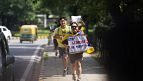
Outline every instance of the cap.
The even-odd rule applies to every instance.
[[[77,24],[73,23],[72,26],[77,26]]]

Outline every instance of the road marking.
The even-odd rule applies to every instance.
[[[8,47],[11,48],[20,49],[24,49],[22,48],[27,49],[35,49],[37,47]]]
[[[32,68],[33,64],[35,61],[34,60],[38,58],[39,62],[41,59],[41,57],[37,56],[38,51],[42,48],[39,46],[36,48],[36,50],[31,58],[31,59],[24,73],[23,74],[22,79],[21,77],[20,81],[26,81],[26,80],[31,68]]]

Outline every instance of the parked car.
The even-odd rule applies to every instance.
[[[6,39],[11,39],[12,38],[12,34],[10,30],[5,26],[0,26],[0,32],[3,32]]]
[[[14,81],[14,63],[15,59],[14,56],[9,53],[9,49],[7,41],[3,33],[4,32],[0,32],[0,81]]]

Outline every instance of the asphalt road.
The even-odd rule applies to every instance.
[[[15,68],[15,81],[30,81],[32,79],[33,75],[35,76],[37,75],[38,77],[38,74],[34,74],[32,73],[36,73],[38,72],[35,72],[39,70],[41,57],[42,52],[43,48],[41,47],[42,45],[47,43],[47,39],[39,39],[33,43],[26,41],[25,41],[22,43],[20,43],[18,39],[16,40],[11,40],[8,42],[10,51],[11,54],[15,56],[15,61],[14,66],[15,64],[14,70]]]

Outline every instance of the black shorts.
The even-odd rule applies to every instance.
[[[75,63],[75,61],[82,61],[83,57],[83,53],[77,53],[75,54],[69,54],[69,56],[71,64]]]
[[[68,53],[66,49],[62,47],[58,47],[60,57],[61,56],[62,57],[66,55],[68,55]]]

